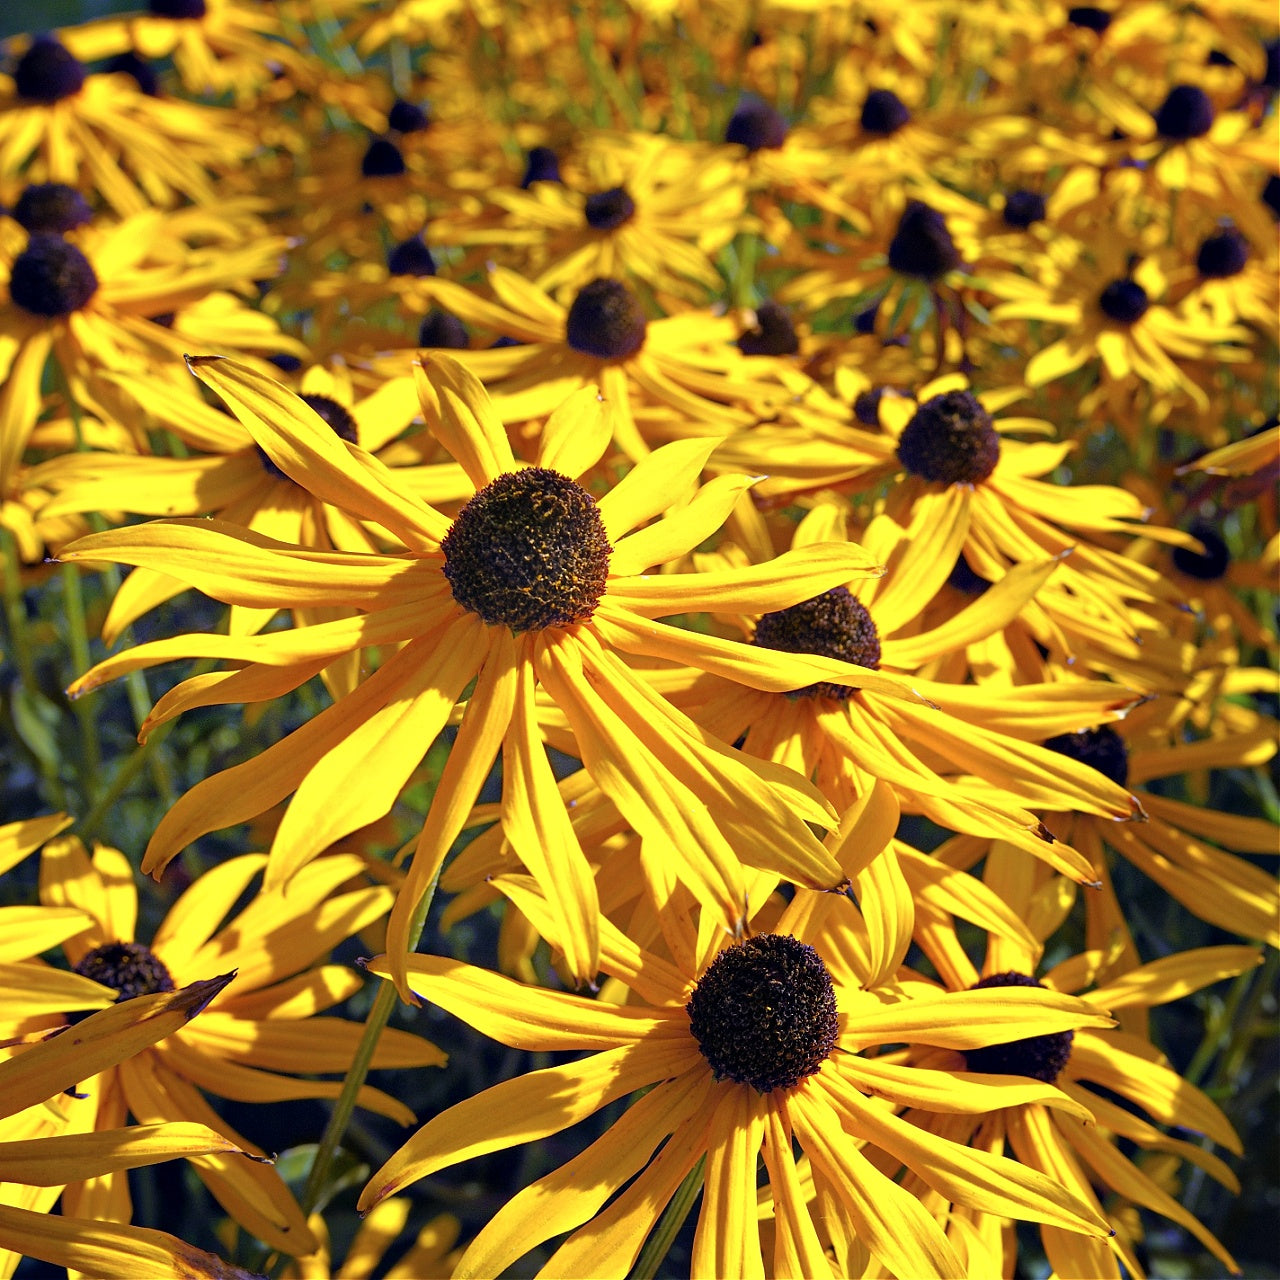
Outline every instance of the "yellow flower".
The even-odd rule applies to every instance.
[[[608,412],[591,387],[578,392],[548,420],[533,467],[520,466],[482,386],[457,363],[439,355],[418,371],[427,418],[476,491],[453,522],[420,500],[374,457],[335,436],[297,396],[239,364],[210,357],[192,361],[193,370],[227,401],[276,465],[319,497],[386,528],[409,549],[404,555],[321,552],[282,544],[217,522],[160,522],[83,539],[63,551],[66,560],[115,560],[159,569],[231,604],[342,608],[343,619],[255,637],[189,636],[145,645],[102,663],[74,686],[79,693],[129,670],[192,655],[229,659],[239,669],[189,681],[164,697],[146,726],[211,700],[267,700],[297,686],[342,654],[379,647],[383,663],[353,691],[258,757],[199,784],[170,810],[149,843],[142,868],[155,873],[199,834],[252,818],[296,790],[273,843],[267,885],[279,886],[327,845],[387,813],[473,679],[475,683],[391,920],[388,947],[394,957],[408,950],[415,912],[501,750],[504,782],[502,824],[518,858],[548,886],[570,927],[569,973],[584,983],[595,973],[597,896],[540,740],[534,690],[540,682],[569,720],[580,759],[636,827],[670,852],[673,869],[734,931],[745,909],[741,862],[770,867],[811,888],[838,888],[843,876],[805,824],[831,825],[835,814],[808,781],[776,766],[745,760],[653,693],[623,659],[659,643],[681,661],[759,689],[786,689],[833,677],[911,700],[907,682],[829,659],[776,653],[684,630],[654,619],[712,608],[751,611],[784,606],[877,568],[853,545],[805,548],[764,565],[712,574],[648,574],[649,568],[677,558],[718,529],[751,480],[722,476],[675,509],[700,474],[713,442],[680,441],[650,455],[598,502],[572,478],[592,468],[610,443]]]
[[[0,263],[5,289],[0,304],[0,480],[0,493],[10,487],[41,409],[41,379],[48,356],[53,353],[73,399],[82,407],[95,404],[90,375],[108,370],[152,370],[175,359],[192,340],[270,350],[288,350],[297,345],[265,317],[249,314],[246,305],[228,291],[249,288],[254,278],[276,273],[284,240],[268,236],[234,248],[176,249],[164,212],[149,211],[113,224],[99,219],[64,236],[49,230],[33,230],[22,247]]]
[[[210,174],[245,161],[253,142],[235,126],[228,112],[170,98],[149,97],[128,74],[91,74],[65,45],[50,35],[33,40],[19,59],[11,77],[0,75],[0,178],[25,173],[30,180],[65,183],[96,191],[122,216],[139,214],[149,206],[173,206],[185,197],[206,205],[217,201]]]
[[[709,1277],[764,1274],[755,1208],[757,1162],[762,1154],[777,1206],[777,1273],[824,1277],[836,1274],[818,1234],[858,1240],[890,1275],[916,1278],[964,1274],[959,1260],[934,1219],[879,1170],[886,1158],[898,1158],[957,1201],[1099,1237],[1105,1235],[1096,1211],[1084,1213],[1048,1179],[982,1153],[936,1139],[893,1115],[892,1106],[916,1104],[971,1116],[1023,1100],[1080,1110],[1037,1082],[992,1081],[880,1065],[862,1051],[889,1042],[968,1048],[1009,1033],[1009,1029],[1105,1027],[1110,1020],[1057,995],[982,991],[917,1000],[893,987],[865,988],[855,949],[817,942],[826,923],[858,932],[857,908],[841,897],[800,892],[771,928],[734,943],[717,930],[699,930],[693,901],[677,889],[664,906],[660,946],[650,951],[602,920],[601,963],[626,1003],[533,989],[448,958],[417,955],[407,963],[412,990],[501,1042],[524,1049],[587,1051],[589,1056],[505,1082],[450,1108],[427,1123],[372,1177],[359,1202],[365,1210],[418,1179],[469,1158],[552,1136],[617,1100],[643,1090],[611,1128],[572,1160],[523,1189],[488,1222],[457,1264],[456,1277],[496,1276],[545,1240],[572,1231],[546,1262],[542,1276],[625,1276],[659,1215],[689,1175],[703,1182],[702,1206],[693,1248],[692,1273]],[[555,947],[564,943],[546,898],[525,877],[501,878],[497,884]],[[811,1215],[800,1193],[795,1143],[805,1152],[822,1195],[820,1211]],[[871,830],[853,821],[845,841],[855,847]],[[371,965],[376,973],[392,971],[385,957]]]
[[[261,892],[221,930],[222,916],[266,863],[263,855],[236,858],[204,874],[174,905],[148,945],[134,939],[137,902],[132,869],[121,852],[99,845],[91,859],[77,839],[67,837],[46,845],[41,864],[42,898],[50,906],[75,907],[91,916],[92,924],[62,945],[80,980],[125,1000],[182,987],[211,972],[233,973],[234,983],[198,1021],[178,1028],[164,1042],[109,1067],[86,1064],[82,1091],[93,1099],[93,1113],[80,1121],[90,1129],[117,1128],[130,1113],[143,1125],[178,1119],[207,1125],[248,1151],[262,1154],[226,1124],[202,1097],[201,1089],[240,1101],[267,1103],[289,1099],[337,1096],[339,1083],[297,1078],[293,1073],[345,1071],[362,1032],[358,1024],[316,1016],[360,987],[359,977],[338,965],[317,964],[341,941],[385,913],[393,895],[384,887],[335,891],[362,871],[357,857],[337,857],[314,863],[294,880],[289,895]],[[197,1159],[195,1170],[227,1211],[253,1235],[286,1253],[310,1252],[316,1245],[295,1201],[274,1169],[214,1155]],[[121,1190],[111,1174],[66,1189],[63,1202],[71,1213],[111,1219],[118,1217]],[[383,1032],[374,1066],[440,1065],[445,1058],[433,1045],[398,1032]],[[402,1103],[366,1086],[359,1103],[405,1124],[413,1115]]]
[[[1120,1139],[1192,1162],[1232,1191],[1239,1184],[1223,1161],[1195,1143],[1167,1135],[1165,1127],[1202,1133],[1237,1154],[1243,1150],[1234,1129],[1214,1101],[1178,1075],[1144,1036],[1120,1029],[1081,1029],[1012,1040],[960,1053],[908,1050],[905,1061],[922,1066],[1053,1082],[1079,1105],[1082,1113],[1051,1111],[1038,1103],[1016,1104],[980,1118],[912,1112],[909,1118],[928,1132],[987,1151],[1011,1150],[1026,1166],[1039,1170],[1103,1213],[1094,1186],[1167,1217],[1191,1233],[1232,1272],[1239,1271],[1230,1254],[1199,1221],[1123,1154]],[[1112,953],[1095,949],[1070,956],[1035,978],[1045,937],[1062,921],[1074,897],[1074,887],[997,842],[988,850],[983,878],[1029,926],[1036,941],[1032,948],[1006,936],[990,941],[981,979],[949,926],[939,921],[927,952],[950,991],[1038,989],[1079,993],[1088,1004],[1123,1015],[1168,1002],[1257,965],[1262,959],[1252,947],[1213,947],[1171,955],[1108,980],[1101,976]],[[1045,1224],[1040,1234],[1051,1265],[1058,1274],[1115,1278],[1143,1273],[1121,1237],[1089,1238]],[[997,1225],[963,1208],[953,1209],[981,1236],[995,1240]],[[946,1212],[945,1202],[908,1173],[906,1183],[935,1211]],[[910,989],[924,993],[938,989],[922,979]]]

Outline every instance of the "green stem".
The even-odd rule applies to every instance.
[[[68,563],[62,566],[63,601],[66,612],[67,632],[74,668],[77,675],[84,674],[92,666],[80,571],[77,565]],[[81,754],[78,766],[81,778],[81,792],[84,803],[92,804],[100,780],[101,760],[93,704],[90,698],[81,698],[72,703],[79,730]]]
[[[332,1163],[351,1118],[359,1092],[371,1067],[379,1038],[388,1021],[397,999],[396,985],[389,981],[382,981],[365,1024],[364,1033],[352,1061],[318,1147],[300,1202],[304,1214],[309,1215],[320,1201]],[[438,871],[417,905],[410,922],[407,948],[414,951],[421,936],[439,878]]]
[[[18,670],[20,684],[30,700],[42,699],[36,677],[34,661],[26,630],[26,610],[22,599],[21,566],[15,537],[9,529],[0,524],[0,546],[3,556],[3,608],[7,641],[6,647]],[[49,801],[55,808],[65,811],[67,807],[67,796],[55,764],[33,750],[32,755],[45,784]]]
[[[705,1155],[698,1162],[683,1181],[648,1238],[630,1274],[630,1280],[654,1280],[659,1268],[679,1233],[702,1187]]]

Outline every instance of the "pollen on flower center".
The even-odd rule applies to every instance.
[[[490,625],[505,625],[515,633],[577,624],[589,620],[606,589],[611,548],[595,501],[585,489],[564,475],[545,467],[504,473],[475,494],[463,507],[440,546],[445,558],[444,572],[456,601]]]
[[[838,1035],[836,998],[830,973],[816,950],[788,935],[763,934],[721,951],[696,985],[686,1006],[692,1034],[716,1078],[747,1084],[763,1095],[777,1088],[791,1088],[818,1071],[834,1049]]]
[[[1000,458],[1000,439],[990,415],[975,396],[967,390],[956,390],[933,397],[921,405],[903,430],[898,442],[898,457],[907,471],[928,481],[946,484],[976,484],[988,479]]]
[[[19,98],[29,102],[51,104],[78,93],[84,84],[86,74],[83,66],[60,41],[50,36],[42,36],[35,39],[18,62],[14,72],[14,85]]]
[[[32,314],[50,318],[68,315],[86,305],[96,292],[99,282],[91,264],[80,249],[55,234],[40,232],[31,235],[27,247],[14,261],[10,278],[10,296],[15,305]]]
[[[967,1070],[980,1073],[1022,1075],[1050,1084],[1054,1083],[1070,1058],[1074,1033],[1069,1031],[1033,1036],[1010,1042],[971,1049],[964,1052]],[[1036,978],[1014,971],[984,977],[970,989],[1016,986],[1044,987]]]
[[[614,230],[624,225],[634,217],[636,210],[634,200],[622,186],[587,195],[584,206],[584,217],[587,224],[594,229],[605,231]]]
[[[74,967],[75,972],[118,992],[118,1003],[145,995],[173,991],[175,984],[165,964],[145,945],[137,942],[114,942],[91,949]]]
[[[1043,746],[1093,768],[1121,787],[1126,786],[1128,777],[1128,749],[1121,735],[1111,725],[1102,725],[1073,733],[1057,735],[1044,741]]]
[[[61,235],[91,221],[93,216],[92,210],[82,194],[73,187],[59,183],[37,183],[26,186],[9,213],[28,233],[45,232]]]
[[[817,655],[848,662],[871,669],[878,668],[881,651],[877,628],[868,610],[844,587],[836,587],[818,596],[785,609],[763,615],[757,625],[754,642],[757,646],[782,652]],[[794,691],[787,696],[794,698],[819,696],[845,701],[854,693],[853,687],[820,682]]]
[[[623,359],[632,355],[643,346],[647,331],[647,320],[639,300],[621,281],[598,277],[582,288],[571,305],[566,320],[566,341],[574,350],[605,359]]]
[[[894,271],[932,283],[960,265],[961,258],[948,229],[943,214],[921,201],[911,201],[903,213],[888,250],[888,264]]]
[[[351,444],[358,444],[358,426],[350,411],[339,402],[327,396],[316,394],[305,394],[299,397],[333,430],[335,435]],[[277,466],[260,446],[255,446],[264,470],[279,479],[289,479],[286,473]]]

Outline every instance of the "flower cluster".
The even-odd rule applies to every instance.
[[[0,1270],[24,1255],[93,1275],[629,1276],[778,1277],[1142,1276],[1197,1250],[1211,1272],[1274,1264],[1211,1195],[1264,1117],[1263,1036],[1280,958],[1275,874],[1280,434],[1277,418],[1280,25],[1266,4],[1119,0],[1096,6],[617,0],[535,7],[520,0],[151,0],[146,9],[6,41],[0,85],[0,512],[6,804],[0,847]],[[177,1157],[194,1177],[167,1186],[126,1172]]]

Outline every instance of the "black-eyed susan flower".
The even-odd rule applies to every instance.
[[[637,293],[621,280],[600,277],[581,287],[567,307],[509,270],[495,268],[488,279],[500,302],[492,303],[464,287],[438,279],[429,284],[432,298],[468,324],[486,327],[515,343],[466,354],[464,364],[487,386],[501,421],[516,423],[546,416],[567,394],[584,385],[597,385],[609,403],[616,446],[634,462],[643,457],[650,447],[636,421],[637,411],[648,406],[671,411],[688,422],[725,431],[747,425],[785,395],[784,389],[768,377],[769,371],[748,366],[736,342],[739,330],[733,318],[698,309],[652,320]]]
[[[955,1052],[907,1050],[904,1061],[921,1066],[1038,1080],[1065,1091],[1089,1116],[1049,1110],[1038,1103],[1016,1104],[982,1117],[911,1112],[908,1119],[929,1132],[988,1151],[1008,1151],[1105,1213],[1098,1194],[1108,1193],[1177,1222],[1234,1273],[1238,1266],[1216,1237],[1127,1156],[1121,1142],[1188,1161],[1230,1189],[1239,1190],[1235,1176],[1220,1157],[1169,1130],[1202,1134],[1239,1155],[1242,1145],[1226,1116],[1209,1097],[1181,1077],[1144,1035],[1121,1029],[1081,1028]],[[990,942],[980,975],[952,933],[946,947],[934,947],[931,956],[948,990],[1044,990],[1079,993],[1086,1002],[1121,1016],[1146,1011],[1255,966],[1261,959],[1252,947],[1213,947],[1171,955],[1107,979],[1104,972],[1115,949],[1092,949],[1068,956],[1037,977],[1045,938],[1069,910],[1075,890],[1045,869],[996,844],[988,853],[983,877],[1028,924],[1038,943],[1032,949],[1006,936]],[[1058,1274],[1115,1277],[1144,1274],[1122,1235],[1088,1238],[1043,1224],[1040,1234],[1051,1265]],[[964,1209],[953,1209],[980,1234],[997,1241],[997,1226]],[[907,1182],[927,1204],[946,1212],[921,1179],[907,1174]],[[935,983],[918,980],[912,991],[936,991]]]
[[[771,867],[812,888],[837,888],[843,876],[804,823],[829,824],[834,814],[806,778],[738,755],[649,690],[623,657],[660,644],[682,661],[753,687],[790,690],[816,679],[839,679],[912,700],[908,681],[847,663],[744,646],[655,621],[663,616],[723,608],[745,612],[790,605],[833,584],[878,571],[853,544],[806,548],[765,565],[707,575],[649,574],[647,569],[680,557],[718,528],[751,480],[732,476],[711,482],[675,511],[705,464],[711,441],[678,442],[654,453],[598,501],[574,479],[595,465],[611,441],[608,407],[587,387],[548,420],[533,467],[520,466],[483,387],[459,365],[439,354],[418,372],[430,427],[463,467],[476,491],[452,522],[417,498],[371,455],[338,437],[292,392],[232,361],[201,357],[191,367],[226,401],[276,465],[318,496],[385,527],[409,549],[402,554],[322,552],[288,545],[216,522],[160,522],[85,539],[62,552],[68,560],[118,560],[159,569],[231,604],[342,608],[343,619],[256,637],[187,636],[141,647],[109,660],[76,684],[79,692],[133,668],[201,654],[241,663],[238,669],[178,686],[158,705],[148,725],[210,700],[266,700],[296,687],[342,654],[378,648],[383,661],[356,689],[258,757],[198,784],[171,809],[150,840],[143,868],[158,873],[178,851],[203,833],[249,819],[296,791],[273,842],[268,885],[279,886],[330,843],[386,813],[473,680],[475,684],[392,919],[389,947],[407,950],[412,917],[502,749],[503,826],[520,860],[549,885],[572,927],[568,970],[581,982],[594,974],[596,893],[540,741],[534,689],[540,682],[569,720],[581,760],[636,827],[672,850],[673,867],[735,930],[744,908],[741,861]]]
[[[837,420],[818,400],[818,413],[791,412],[795,425],[763,426],[735,435],[716,452],[716,464],[770,472],[757,488],[762,496],[781,498],[809,488],[868,486],[889,474],[895,478],[885,510],[931,547],[929,559],[939,588],[962,553],[969,569],[986,582],[996,581],[1014,566],[1066,555],[1050,581],[1022,615],[1038,641],[1067,661],[1086,645],[1112,633],[1120,641],[1134,632],[1133,612],[1175,595],[1158,570],[1111,550],[1105,539],[1115,534],[1140,534],[1177,545],[1190,545],[1184,533],[1144,523],[1148,511],[1136,495],[1117,486],[1063,486],[1044,479],[1074,453],[1075,445],[1050,439],[1022,441],[1014,433],[1053,436],[1052,426],[1040,419],[1001,414],[1024,396],[1020,387],[974,393],[963,374],[933,380],[911,395],[889,387],[858,395],[852,406],[855,418],[881,428],[879,435]]]
[[[969,1116],[1022,1099],[1064,1104],[1037,1082],[982,1082],[941,1072],[880,1069],[864,1049],[891,1042],[968,1048],[987,1043],[1015,1025],[1060,1034],[1110,1021],[1061,997],[1019,991],[962,993],[916,1003],[904,991],[864,985],[856,949],[813,944],[833,914],[857,932],[857,910],[848,900],[802,893],[770,928],[736,942],[698,927],[693,903],[678,892],[668,905],[662,939],[651,951],[603,920],[600,960],[624,1003],[532,989],[478,968],[435,955],[410,957],[409,981],[414,991],[504,1043],[528,1049],[587,1050],[587,1057],[508,1081],[454,1106],[427,1123],[372,1177],[359,1202],[364,1210],[420,1178],[469,1158],[557,1134],[610,1103],[641,1092],[616,1123],[581,1153],[519,1192],[486,1225],[459,1261],[456,1276],[498,1275],[535,1246],[569,1231],[540,1274],[623,1277],[679,1184],[700,1166],[704,1190],[691,1263],[696,1275],[745,1276],[765,1273],[754,1203],[761,1154],[777,1206],[778,1249],[773,1263],[785,1274],[835,1275],[819,1232],[861,1244],[891,1276],[904,1277],[962,1275],[961,1264],[937,1223],[878,1169],[888,1152],[961,1201],[1095,1236],[1105,1235],[1096,1212],[1083,1216],[1050,1180],[957,1144],[939,1142],[893,1115],[893,1107],[915,1103]],[[520,877],[497,882],[543,934],[560,947],[552,912],[535,885]],[[806,1156],[823,1201],[813,1215],[800,1192],[795,1143]],[[845,837],[856,845],[861,824],[853,822]],[[385,957],[372,964],[375,973],[391,972]]]
[[[1137,814],[1136,802],[1121,786],[1102,789],[1090,785],[1087,769],[1058,776],[1052,756],[1034,742],[1037,723],[1077,722],[1105,705],[1107,717],[1122,715],[1135,696],[1114,685],[1030,685],[1007,691],[957,686],[917,677],[917,673],[970,637],[986,635],[1023,609],[1056,567],[1052,561],[1022,566],[959,616],[934,631],[920,631],[916,618],[943,571],[924,539],[882,517],[865,535],[889,566],[883,578],[841,586],[753,621],[753,646],[794,653],[817,653],[872,669],[912,673],[912,685],[935,705],[891,705],[871,691],[828,680],[785,693],[737,689],[713,677],[700,676],[679,686],[671,675],[659,677],[674,699],[703,725],[729,740],[743,739],[745,750],[813,777],[838,808],[848,808],[880,779],[908,807],[954,830],[1004,830],[1006,838],[1082,880],[1096,879],[1088,859],[1053,841],[1031,810],[1052,796],[1067,798],[1105,823]],[[834,502],[817,507],[796,530],[795,548],[845,537],[845,510]],[[658,639],[646,648],[651,657],[671,657]]]
[[[575,154],[576,188],[553,182],[533,182],[527,190],[495,188],[489,196],[507,215],[492,237],[500,245],[507,230],[538,232],[526,250],[536,286],[566,302],[593,279],[612,278],[662,294],[703,296],[723,284],[713,257],[735,234],[745,202],[743,186],[728,158],[711,159],[687,147],[646,134],[589,136]]]
[[[150,206],[171,207],[186,198],[205,204],[216,201],[211,175],[244,161],[252,148],[252,139],[239,129],[229,113],[197,104],[148,96],[130,75],[92,73],[54,36],[41,36],[31,42],[18,58],[9,76],[0,76],[0,178],[25,173],[30,180],[60,182],[96,191],[122,216],[141,213]]]
[[[84,1123],[95,1129],[117,1128],[131,1115],[142,1124],[192,1120],[224,1134],[246,1151],[262,1154],[219,1118],[200,1091],[251,1103],[337,1096],[338,1083],[297,1077],[298,1070],[321,1073],[345,1070],[360,1035],[359,1025],[318,1015],[348,996],[361,984],[352,972],[324,962],[333,946],[384,914],[393,896],[384,886],[337,891],[362,870],[359,858],[339,857],[316,863],[292,884],[290,896],[261,892],[226,925],[222,918],[266,862],[262,855],[237,858],[204,875],[178,899],[148,945],[134,938],[137,905],[132,866],[119,851],[98,845],[91,858],[76,838],[65,837],[46,845],[41,864],[42,900],[52,906],[75,907],[91,916],[92,924],[62,944],[76,976],[123,1002],[154,993],[174,991],[208,973],[234,971],[235,986],[196,1022],[177,1029],[164,1042],[111,1066],[85,1066],[95,1113]],[[273,1168],[213,1155],[196,1158],[196,1171],[233,1218],[258,1238],[289,1254],[310,1252],[316,1246],[297,1204]],[[62,1201],[72,1215],[118,1218],[119,1192],[107,1175],[67,1188]],[[445,1057],[429,1043],[388,1031],[379,1044],[375,1065],[440,1065]],[[366,1086],[359,1103],[404,1123],[412,1117],[402,1103]],[[31,1011],[28,1037],[51,1016]]]
[[[1164,300],[1165,278],[1154,256],[1133,261],[1125,243],[1098,244],[1090,257],[1083,254],[1071,268],[1038,280],[1010,275],[987,279],[987,286],[1000,301],[991,313],[994,320],[1042,321],[1063,330],[1055,340],[1039,347],[1025,367],[1027,385],[1039,387],[1087,367],[1099,382],[1105,395],[1114,396],[1145,386],[1158,397],[1189,400],[1204,409],[1207,395],[1178,362],[1212,354],[1219,359],[1231,357],[1226,345],[1244,336],[1233,327],[1208,324],[1203,316],[1193,320],[1169,307]]]
[[[94,373],[115,369],[152,370],[178,358],[184,345],[204,331],[204,341],[236,346],[234,317],[248,314],[244,303],[232,291],[250,287],[254,277],[275,275],[284,241],[272,236],[227,251],[219,247],[185,251],[173,261],[173,242],[165,233],[165,214],[151,210],[115,224],[93,222],[66,235],[36,230],[0,267],[6,286],[0,309],[0,493],[10,486],[42,408],[42,377],[49,355],[55,356],[65,385],[81,406],[95,403],[88,381]],[[249,350],[286,350],[297,346],[268,319],[257,315],[243,321]],[[203,328],[197,309],[203,303],[214,303],[215,328]],[[179,312],[187,319],[186,332],[175,332]]]
[[[226,1137],[199,1123],[177,1122],[93,1131],[98,1102],[76,1086],[95,1085],[109,1070],[177,1031],[198,1015],[235,975],[227,974],[175,991],[155,993],[88,1015],[74,1027],[60,1028],[36,1045],[5,1048],[0,1066],[0,1264],[10,1274],[22,1256],[122,1280],[144,1271],[175,1272],[196,1276],[239,1276],[246,1274],[166,1233],[89,1217],[53,1216],[48,1212],[67,1183],[121,1174],[126,1170],[182,1156],[231,1159],[248,1154]]]

